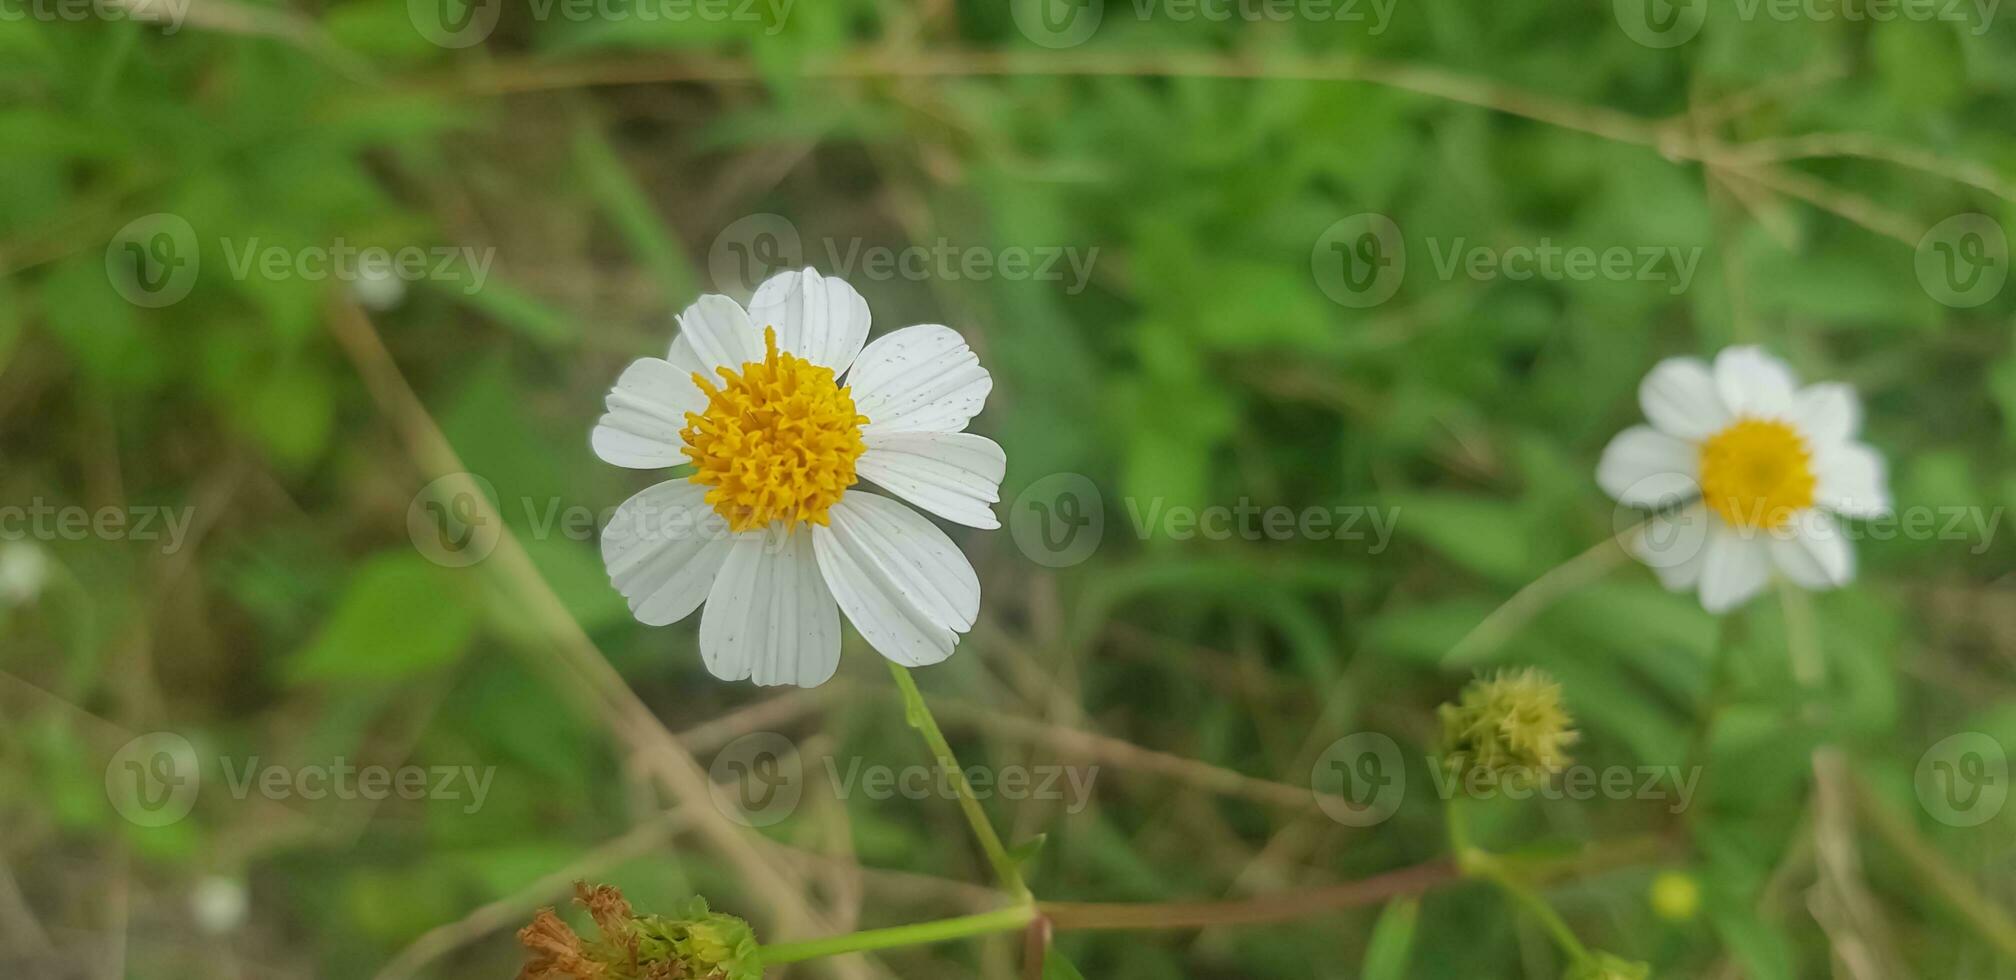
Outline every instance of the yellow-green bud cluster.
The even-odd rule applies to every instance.
[[[1456,703],[1440,706],[1444,763],[1455,777],[1483,786],[1530,785],[1569,765],[1567,749],[1578,737],[1563,703],[1560,685],[1542,671],[1528,668],[1476,679],[1462,691]]]

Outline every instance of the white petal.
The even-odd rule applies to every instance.
[[[1786,527],[1772,533],[1769,546],[1775,566],[1795,584],[1810,590],[1823,590],[1843,586],[1853,579],[1855,570],[1854,552],[1839,524],[1832,516],[1822,511],[1808,509]]]
[[[1692,499],[1700,494],[1698,479],[1699,452],[1694,445],[1643,424],[1618,433],[1604,450],[1597,472],[1598,485],[1616,500],[1631,506],[1658,507]]]
[[[759,335],[765,326],[775,326],[780,349],[817,364],[832,368],[837,376],[848,369],[862,349],[870,328],[870,310],[864,298],[842,279],[823,277],[812,268],[778,273],[759,286],[751,300],[749,314]]]
[[[842,611],[872,647],[888,659],[905,666],[928,666],[949,658],[958,638],[952,630],[933,624],[926,615],[902,599],[866,558],[827,527],[813,526],[813,537],[820,570]]]
[[[933,623],[963,634],[976,620],[980,603],[980,584],[971,564],[942,530],[912,509],[890,498],[851,490],[829,512],[829,522],[838,537],[884,577],[902,599],[928,616]]]
[[[1706,611],[1718,614],[1732,609],[1756,595],[1767,583],[1772,565],[1766,541],[1759,537],[1747,535],[1725,525],[1719,525],[1709,533],[1699,584],[1699,596]]]
[[[858,474],[931,513],[960,524],[985,529],[999,528],[1000,522],[989,506],[999,501],[999,485],[1005,473],[1006,461],[1004,450],[990,439],[969,433],[907,432],[865,434],[866,451],[857,459]]]
[[[1783,418],[1791,412],[1796,381],[1788,366],[1782,361],[1753,346],[1725,348],[1716,358],[1714,370],[1717,387],[1724,404],[1733,415],[1764,418]]]
[[[1705,362],[1697,358],[1671,358],[1660,363],[1644,378],[1639,391],[1639,399],[1646,418],[1661,431],[1679,438],[1698,441],[1725,427],[1732,419],[1718,392],[1713,375]]]
[[[727,555],[731,538],[726,524],[703,499],[708,488],[683,478],[655,485],[635,495],[619,507],[602,534],[602,549],[606,568],[615,587],[628,601],[634,615],[646,625],[667,625],[690,615],[706,598]]]
[[[1840,515],[1853,518],[1881,517],[1890,513],[1892,504],[1888,488],[1885,461],[1875,450],[1865,444],[1849,442],[1838,445],[1818,448],[1813,461],[1816,478],[1815,496],[1818,505]]]
[[[1671,591],[1689,590],[1698,583],[1706,562],[1706,544],[1714,520],[1703,506],[1697,504],[1680,510],[1654,514],[1628,543],[1630,552],[1651,568],[1664,586]]]
[[[1800,390],[1795,397],[1791,415],[1792,420],[1809,442],[1816,447],[1838,444],[1853,438],[1859,430],[1861,422],[1861,409],[1858,397],[1851,386],[1840,383],[1823,383],[1808,386]]]
[[[687,462],[679,432],[684,426],[685,413],[703,411],[707,400],[687,372],[662,359],[646,358],[632,363],[623,373],[606,399],[607,411],[591,434],[591,444],[597,456],[613,465],[643,469],[664,468]]]
[[[702,617],[699,639],[704,662],[712,675],[725,680],[752,679],[757,685],[817,686],[831,677],[837,667],[841,640],[837,606],[818,567],[810,534],[782,522],[765,529],[736,535],[734,543],[710,593]]]
[[[765,342],[762,332],[753,325],[748,314],[741,306],[725,296],[711,294],[702,296],[678,317],[679,331],[667,359],[690,373],[698,373],[711,382],[718,382],[718,367],[738,369],[744,364],[762,360],[765,354]]]
[[[871,420],[863,432],[919,431],[958,432],[981,410],[992,387],[992,379],[960,335],[943,325],[920,325],[900,329],[877,339],[863,350],[847,380],[858,410]]]

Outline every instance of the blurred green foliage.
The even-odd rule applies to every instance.
[[[773,695],[706,677],[691,627],[641,628],[603,577],[593,527],[647,478],[598,463],[585,436],[624,363],[663,350],[674,313],[714,282],[716,236],[746,214],[785,215],[823,272],[857,246],[1098,249],[1084,290],[1054,279],[856,279],[881,328],[943,321],[970,338],[999,382],[979,427],[1009,450],[1004,502],[1050,473],[1085,474],[1105,497],[1106,534],[1090,561],[1053,572],[1018,552],[1007,533],[958,532],[987,589],[982,623],[951,662],[921,675],[969,764],[1091,763],[986,718],[1081,729],[1294,787],[1329,741],[1368,729],[1397,739],[1421,788],[1436,705],[1479,668],[1534,663],[1562,679],[1591,765],[1704,765],[1695,804],[1596,800],[1482,807],[1484,840],[1558,850],[1655,834],[1678,842],[1663,858],[1555,882],[1549,892],[1590,944],[1654,963],[1655,975],[1827,976],[1830,940],[1803,900],[1814,881],[1812,748],[1838,745],[1853,769],[1990,898],[2016,903],[2015,809],[1978,828],[1946,827],[1917,806],[1912,774],[1927,746],[1964,731],[2016,746],[2016,548],[2001,527],[1859,543],[1859,582],[1816,600],[1828,673],[1818,693],[1794,682],[1777,604],[1760,600],[1727,629],[1632,565],[1566,593],[1502,645],[1456,662],[1449,651],[1513,593],[1625,525],[1590,476],[1605,440],[1638,418],[1634,386],[1657,359],[1753,341],[1864,393],[1867,437],[1890,458],[1898,506],[1998,514],[2016,502],[2016,288],[1964,310],[1934,301],[1896,232],[1971,211],[2016,224],[2016,37],[2004,22],[1777,20],[1712,0],[1700,36],[1671,50],[1635,44],[1610,4],[1401,2],[1383,33],[1359,23],[1183,21],[1159,6],[1110,2],[1092,39],[1062,52],[1032,44],[1003,4],[834,0],[748,21],[546,15],[512,0],[482,46],[442,48],[415,28],[427,4],[356,0],[290,5],[199,0],[174,34],[129,20],[0,20],[0,503],[185,510],[196,517],[184,548],[133,540],[41,540],[51,571],[33,601],[0,603],[0,929],[9,976],[368,977],[423,934],[564,868],[675,802],[660,798],[573,689],[529,612],[484,571],[427,562],[407,524],[427,471],[328,326],[348,282],[232,270],[247,248],[476,248],[495,260],[478,290],[468,270],[414,284],[372,320],[403,374],[568,610],[668,727],[680,732]],[[1434,794],[1412,791],[1391,821],[1359,830],[1106,759],[1091,807],[989,804],[1013,840],[1050,835],[1030,874],[1043,897],[1127,901],[1222,897],[1370,875],[1442,852]],[[1059,938],[1086,977],[1553,977],[1542,935],[1485,889],[1462,887],[1292,926]],[[497,767],[484,804],[236,799],[210,782],[188,820],[143,829],[106,805],[105,761],[135,733],[180,732],[208,759]],[[947,801],[833,800],[812,764],[806,805],[770,837],[844,862],[978,883],[989,877]],[[1856,834],[1885,949],[1922,976],[2006,977],[2011,966],[1923,887],[1905,856],[1864,827]],[[774,726],[815,757],[921,764],[875,655],[851,636],[839,680]],[[1434,257],[1460,243],[1500,250],[1539,244],[1701,250],[1692,282],[1438,277]],[[1136,530],[1141,513],[1238,504],[1398,509],[1393,539],[1209,540]],[[1330,302],[1310,250],[1331,223],[1368,211],[1402,228],[1410,265],[1392,300],[1364,310]],[[600,871],[648,910],[699,892],[764,929],[772,910],[718,855],[684,837]],[[161,212],[195,229],[201,269],[185,299],[157,309],[126,302],[106,269],[122,227]],[[1609,113],[1719,145],[1851,132],[1902,154],[1817,153],[1730,169],[1544,121]],[[859,901],[870,926],[943,915],[959,892],[870,874]],[[902,976],[1011,975],[1017,941],[891,955]],[[491,929],[424,965],[423,976],[503,978],[517,969],[508,929]],[[1706,912],[1666,922],[1647,903],[1653,874],[1677,866],[1701,879]],[[252,896],[241,923],[196,897],[219,880]],[[1423,71],[1514,112],[1408,90]],[[1359,82],[1293,78],[1306,65],[1350,65]]]

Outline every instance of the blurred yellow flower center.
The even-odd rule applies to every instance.
[[[1813,505],[1815,485],[1811,454],[1801,434],[1785,422],[1744,417],[1705,440],[1700,447],[1700,482],[1706,504],[1729,524],[1747,528],[1767,528],[1781,526],[1796,513]]]
[[[860,428],[869,420],[858,413],[848,389],[837,384],[833,370],[778,351],[774,329],[765,328],[766,355],[762,361],[745,363],[740,370],[718,367],[722,382],[718,387],[699,373],[693,378],[709,399],[705,412],[686,414],[687,427],[681,432],[687,456],[697,465],[691,481],[712,487],[704,499],[737,531],[746,531],[782,520],[825,525],[828,511],[856,480],[855,462],[865,449]]]

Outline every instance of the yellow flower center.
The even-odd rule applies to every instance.
[[[1739,527],[1756,529],[1778,527],[1814,502],[1815,482],[1811,452],[1799,432],[1784,422],[1743,417],[1700,444],[1700,476],[1704,502],[1726,522]]]
[[[712,487],[705,499],[735,532],[746,531],[782,520],[825,525],[828,511],[856,480],[855,462],[865,449],[860,428],[869,420],[857,412],[849,390],[837,384],[833,370],[778,351],[774,329],[765,328],[766,354],[762,361],[744,363],[739,372],[726,366],[716,369],[723,380],[719,388],[697,372],[693,378],[709,399],[704,413],[686,413],[687,426],[681,433],[687,456],[697,465],[691,481]]]

